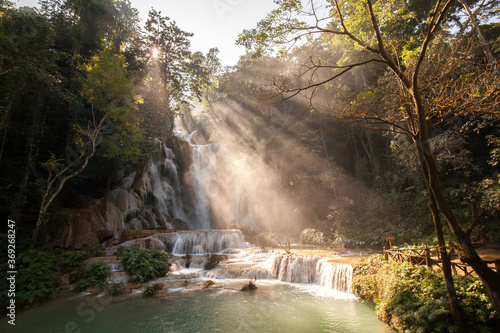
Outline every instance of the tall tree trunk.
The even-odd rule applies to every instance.
[[[489,294],[491,300],[497,313],[500,313],[500,273],[494,271],[480,258],[472,244],[469,236],[462,229],[458,221],[448,205],[443,195],[439,184],[437,167],[432,156],[427,156],[426,160],[429,170],[429,183],[432,194],[434,196],[437,207],[446,220],[464,255],[461,260],[471,266],[479,277],[483,282]]]
[[[87,145],[90,145],[91,149],[90,154],[84,148],[79,157],[60,171],[56,171],[54,165],[54,170],[50,170],[46,185],[45,191],[43,195],[40,207],[38,219],[30,242],[29,249],[34,249],[40,231],[43,224],[44,218],[48,208],[60,192],[64,185],[68,180],[81,173],[86,167],[89,161],[95,155],[97,144],[97,140],[100,134],[105,117],[104,116],[89,135],[90,136]],[[77,169],[71,172],[72,167],[77,167]],[[77,166],[81,161],[81,165],[78,168]]]
[[[470,8],[465,0],[458,0],[464,7],[467,13],[479,39],[483,48],[488,61],[491,66],[494,67],[496,66],[496,60],[490,48],[488,43],[484,37],[476,21],[475,17]]]
[[[460,333],[467,333],[468,329],[462,315],[460,305],[457,297],[456,290],[453,279],[451,264],[451,259],[446,248],[446,244],[443,233],[443,228],[441,223],[439,211],[432,191],[431,191],[426,181],[426,187],[429,194],[429,201],[428,205],[433,221],[438,242],[444,278],[447,290],[448,297],[452,318]],[[425,180],[429,179],[428,171],[423,153],[417,145],[417,151],[423,174]]]
[[[49,195],[48,191],[46,191],[43,196],[41,206],[38,217],[32,237],[30,242],[29,249],[32,250],[35,248],[38,238],[39,233],[43,224],[44,219],[46,211],[46,207],[49,207],[46,203]]]
[[[442,226],[440,221],[438,208],[432,196],[430,195],[429,206],[433,219],[439,246],[443,272],[447,290],[451,313],[454,322],[457,326],[458,332],[463,333],[469,332],[467,326],[463,318],[461,309],[456,292],[456,290],[453,279],[451,264],[451,259],[446,248],[446,243],[444,238]]]
[[[416,88],[411,93],[418,123],[418,133],[413,138],[416,148],[424,163],[421,163],[425,178],[426,184],[430,192],[429,195],[432,196],[439,211],[446,220],[449,227],[460,247],[464,255],[461,260],[471,266],[484,284],[487,290],[496,312],[500,314],[500,273],[494,271],[480,258],[472,244],[470,238],[461,227],[456,217],[451,210],[441,190],[437,166],[429,144],[427,121],[425,112],[420,94]]]

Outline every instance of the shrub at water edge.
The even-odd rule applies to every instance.
[[[105,288],[109,295],[118,295],[122,293],[125,289],[126,288],[124,283],[122,282],[112,282],[108,284],[107,285]]]
[[[109,265],[105,262],[101,261],[98,261],[89,263],[88,267],[82,270],[80,278],[75,284],[76,289],[79,291],[83,291],[90,287],[103,287],[106,280],[110,273],[110,269]]]
[[[50,249],[43,251],[30,250],[19,254],[16,259],[17,270],[16,279],[16,303],[19,309],[36,304],[45,301],[58,291],[61,283],[60,276],[74,272],[79,269],[83,262],[92,255],[97,255],[101,246],[85,250],[74,251],[59,249]],[[2,276],[0,283],[0,288],[2,292],[0,295],[0,302],[4,310],[4,306],[9,301],[7,293],[8,289],[6,284],[8,281],[6,276]],[[3,275],[8,271],[6,262],[0,266]]]
[[[417,266],[407,263],[386,262],[380,254],[362,260],[354,267],[353,276],[353,291],[355,295],[363,299],[372,300],[376,303],[376,311],[379,318],[400,332],[452,332],[456,331],[450,312],[445,282],[441,271],[432,271],[422,266]],[[455,283],[464,316],[471,332],[493,332],[494,320],[498,320],[483,284],[477,279],[455,276]]]
[[[168,261],[169,257],[165,251],[161,250],[143,250],[137,245],[133,245],[131,246],[120,249],[118,254],[120,255],[125,269],[130,273],[132,281],[139,282],[145,282],[155,278],[165,276],[169,269],[170,265]]]

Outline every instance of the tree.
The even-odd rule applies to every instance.
[[[453,2],[438,0],[429,11],[426,19],[415,24],[422,30],[421,36],[415,36],[408,42],[402,42],[397,34],[393,34],[393,19],[401,16],[411,22],[418,16],[406,12],[404,3],[385,1],[373,2],[369,0],[363,2],[339,1],[328,1],[324,7],[319,8],[311,1],[309,11],[305,11],[300,1],[284,0],[277,3],[281,6],[259,23],[257,29],[245,31],[240,35],[239,42],[260,52],[272,46],[296,42],[301,38],[308,35],[320,35],[346,39],[357,48],[365,51],[366,56],[363,60],[350,63],[318,64],[312,62],[312,66],[306,68],[309,76],[301,82],[302,86],[292,86],[290,78],[286,76],[277,87],[285,97],[298,94],[303,91],[318,89],[355,68],[374,63],[382,64],[389,72],[388,79],[393,81],[398,88],[402,103],[398,109],[384,108],[377,104],[370,108],[351,104],[332,116],[338,119],[345,119],[368,126],[404,133],[411,139],[418,156],[428,191],[430,209],[433,216],[438,237],[442,228],[438,214],[443,216],[463,252],[462,260],[471,265],[480,278],[484,282],[496,311],[500,313],[500,273],[496,273],[483,262],[472,245],[470,238],[461,226],[443,194],[435,158],[429,146],[429,127],[436,118],[442,120],[455,113],[469,112],[478,114],[487,113],[496,118],[498,114],[491,114],[491,110],[498,110],[497,104],[500,99],[498,85],[498,73],[481,70],[479,74],[468,73],[477,84],[472,85],[476,94],[467,93],[463,96],[468,108],[461,107],[456,103],[444,107],[440,105],[434,109],[424,98],[425,91],[422,82],[422,76],[433,40],[439,35],[440,29]],[[460,330],[464,331],[453,290],[449,290],[452,314]],[[330,75],[325,80],[317,80],[317,73],[322,70],[330,71]],[[307,13],[313,22],[307,23],[298,19]],[[448,73],[452,69],[447,67],[439,69],[439,73]],[[462,84],[469,82],[463,75],[458,81]],[[447,285],[450,286],[451,276],[447,274]],[[451,74],[447,82],[453,84]],[[319,15],[327,12],[326,16]]]
[[[131,159],[138,154],[137,147],[133,145],[143,136],[138,126],[140,122],[136,115],[138,99],[134,92],[133,80],[127,72],[123,56],[117,55],[111,50],[106,50],[93,57],[89,63],[83,66],[82,70],[86,73],[86,77],[82,80],[82,93],[90,104],[90,112],[86,127],[75,124],[73,143],[76,148],[74,157],[68,156],[64,159],[58,159],[52,152],[50,158],[42,164],[43,169],[48,173],[45,188],[43,193],[38,217],[30,244],[30,249],[34,248],[48,208],[60,192],[67,181],[81,173],[95,154],[98,145],[102,142],[106,144],[106,153],[110,156],[122,155]]]
[[[50,23],[33,9],[24,8],[17,10],[8,8],[0,17],[0,47],[2,51],[0,57],[0,116],[1,145],[0,152],[0,167],[3,175],[1,183],[2,193],[2,210],[12,219],[18,220],[21,227],[20,234],[31,233],[32,229],[25,222],[33,215],[31,198],[38,190],[36,178],[38,164],[45,152],[45,144],[55,139],[64,142],[59,134],[64,133],[65,129],[55,130],[52,138],[41,140],[47,130],[47,124],[58,111],[50,107],[57,101],[64,101],[68,95],[61,83],[61,77],[57,63],[61,55],[55,48],[55,32]],[[60,120],[52,129],[57,128],[64,120]]]
[[[475,30],[479,40],[480,41],[487,59],[491,67],[492,66],[496,66],[496,60],[492,53],[488,43],[484,37],[476,20],[474,13],[472,13],[471,9],[466,0],[458,0],[463,6],[466,11],[470,21]]]

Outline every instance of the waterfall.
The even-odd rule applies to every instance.
[[[180,186],[177,169],[173,160],[173,153],[171,149],[160,143],[162,150],[163,160],[158,164],[153,164],[150,166],[150,170],[152,177],[152,193],[157,204],[162,212],[174,219],[177,218],[184,219],[184,216],[182,212],[182,203],[180,199]]]
[[[272,273],[277,280],[295,283],[304,283],[317,284],[340,292],[351,293],[352,270],[352,266],[345,264],[334,263],[325,258],[316,256],[295,256],[283,254],[275,254],[270,258]]]
[[[174,130],[175,134],[189,143],[192,149],[192,163],[185,177],[192,201],[193,207],[188,216],[184,216],[180,193],[181,188],[172,150],[159,142],[164,159],[150,165],[143,187],[145,195],[150,195],[156,209],[161,214],[173,219],[177,218],[185,220],[192,230],[161,233],[145,238],[128,241],[120,246],[138,244],[143,248],[162,248],[173,255],[172,270],[182,278],[185,265],[183,257],[188,253],[192,255],[203,255],[209,253],[229,253],[216,269],[208,271],[200,271],[200,264],[204,257],[197,257],[197,273],[200,277],[218,279],[258,279],[275,280],[292,283],[319,285],[342,293],[351,293],[352,269],[351,265],[332,262],[331,259],[318,256],[304,256],[290,255],[279,252],[262,252],[254,250],[239,250],[247,248],[243,235],[240,230],[226,229],[210,229],[216,222],[212,221],[212,217],[218,214],[227,221],[234,220],[241,225],[256,226],[251,197],[247,193],[247,184],[236,182],[234,170],[240,164],[245,164],[245,160],[236,160],[224,155],[224,146],[217,144],[193,144],[193,133],[189,133],[177,125]],[[238,250],[237,255],[227,250]],[[186,276],[191,276],[194,271],[188,271]]]
[[[194,192],[193,203],[195,208],[194,217],[194,224],[197,229],[208,229],[211,227],[209,191],[212,184],[215,165],[220,147],[218,144],[209,144],[205,145],[193,145],[193,161],[188,176],[190,177]]]
[[[197,144],[205,140],[199,140],[196,130],[190,133],[181,124],[177,118],[174,128],[174,134],[191,145],[193,153],[192,163],[186,176],[186,182],[192,189],[191,196],[194,209],[189,218],[191,229],[209,229],[221,223],[226,226],[236,222],[240,227],[244,225],[254,229],[257,225],[254,213],[251,208],[252,201],[246,190],[236,169],[246,162],[235,160],[234,156],[226,154],[226,146],[217,143]]]
[[[243,235],[240,230],[221,229],[219,230],[202,230],[184,231],[160,234],[154,237],[156,237],[165,244],[165,249],[175,255],[195,254],[217,253],[221,253],[225,250],[247,248]]]
[[[353,272],[353,269],[351,265],[347,264],[334,263],[325,259],[320,259],[317,264],[317,269],[319,273],[320,277],[319,284],[326,287],[330,288],[334,290],[346,293],[351,293]]]

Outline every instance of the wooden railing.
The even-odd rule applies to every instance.
[[[425,265],[429,267],[436,264],[440,260],[440,256],[439,247],[426,247],[420,248],[391,249],[387,250],[384,246],[384,257],[387,261],[389,259],[401,262],[410,262],[414,264],[421,265]]]
[[[442,268],[442,264],[440,248],[437,246],[430,247],[426,246],[419,248],[387,249],[384,246],[384,258],[387,260],[393,260],[401,262],[409,262],[418,265],[425,265],[430,268],[435,265]],[[451,265],[455,272],[460,271],[466,276],[472,274],[473,270],[468,264],[456,260],[451,262]],[[452,259],[456,259],[461,256],[461,252],[459,248],[450,243],[447,250]],[[486,263],[495,265],[492,269],[499,271],[500,269],[500,260],[485,260]]]

